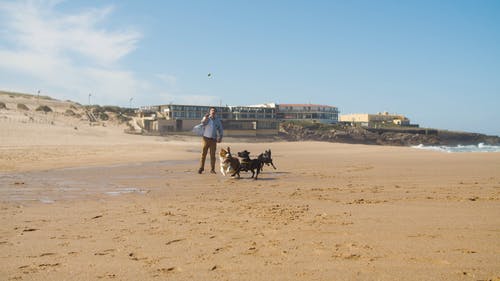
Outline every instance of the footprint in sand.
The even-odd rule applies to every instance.
[[[215,255],[216,254],[221,253],[233,247],[231,246],[227,246],[223,247],[219,247],[215,249],[215,250],[211,253]]]
[[[59,266],[61,265],[60,263],[56,263],[50,264],[47,263],[43,264],[39,264],[38,267],[44,269],[46,269]]]
[[[116,251],[115,249],[108,249],[95,253],[94,254],[94,255],[99,256],[107,255]]]
[[[175,266],[171,267],[165,268],[160,268],[156,270],[158,272],[164,274],[172,273],[176,272],[181,271],[180,268],[179,268]]]
[[[362,257],[367,258],[369,257],[367,257],[362,255],[363,252],[371,251],[373,249],[371,246],[367,245],[358,245],[357,243],[353,242],[352,243],[336,244],[334,248],[334,253],[332,257],[337,259],[354,260],[358,260],[362,258]],[[373,257],[368,259],[370,260],[374,260],[374,258]]]
[[[129,255],[127,256],[129,256],[131,260],[137,261],[141,260],[145,260],[148,258],[146,257],[139,258],[136,253],[129,253]]]
[[[98,279],[108,278],[113,279],[117,277],[116,274],[111,273],[107,273],[104,275],[97,276]]]
[[[165,245],[168,245],[179,242],[186,240],[185,238],[181,239],[176,239],[166,242]]]

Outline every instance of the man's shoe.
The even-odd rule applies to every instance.
[[[199,175],[200,174],[203,174],[201,173],[205,170],[201,168],[198,170]]]
[[[215,174],[216,174],[215,170],[212,169],[210,172],[210,173]]]

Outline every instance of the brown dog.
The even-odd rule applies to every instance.
[[[240,162],[238,158],[232,157],[230,150],[230,147],[228,147],[227,150],[221,149],[220,154],[219,152],[220,162],[220,168],[221,172],[225,177],[227,174],[231,174],[231,178],[238,174],[238,178],[240,178]]]

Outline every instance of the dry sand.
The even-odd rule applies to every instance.
[[[221,145],[231,146],[233,152],[247,149],[255,154],[271,147],[277,170],[267,167],[256,182],[246,172],[240,180],[217,175],[196,173],[200,147],[199,139],[194,137],[146,137],[123,134],[123,127],[111,124],[90,127],[85,121],[67,118],[57,113],[44,115],[32,113],[33,121],[21,119],[24,113],[11,109],[15,101],[4,96],[9,110],[0,110],[0,280],[500,280],[500,153],[474,153],[452,154],[403,148],[311,142],[294,143],[280,142],[264,143],[227,140]]]

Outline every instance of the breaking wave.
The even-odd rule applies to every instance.
[[[421,144],[416,146],[411,146],[414,148],[418,149],[431,150],[450,153],[471,152],[500,152],[500,146],[496,145],[487,145],[483,143],[479,143],[478,145],[469,145],[447,146],[425,146]]]

